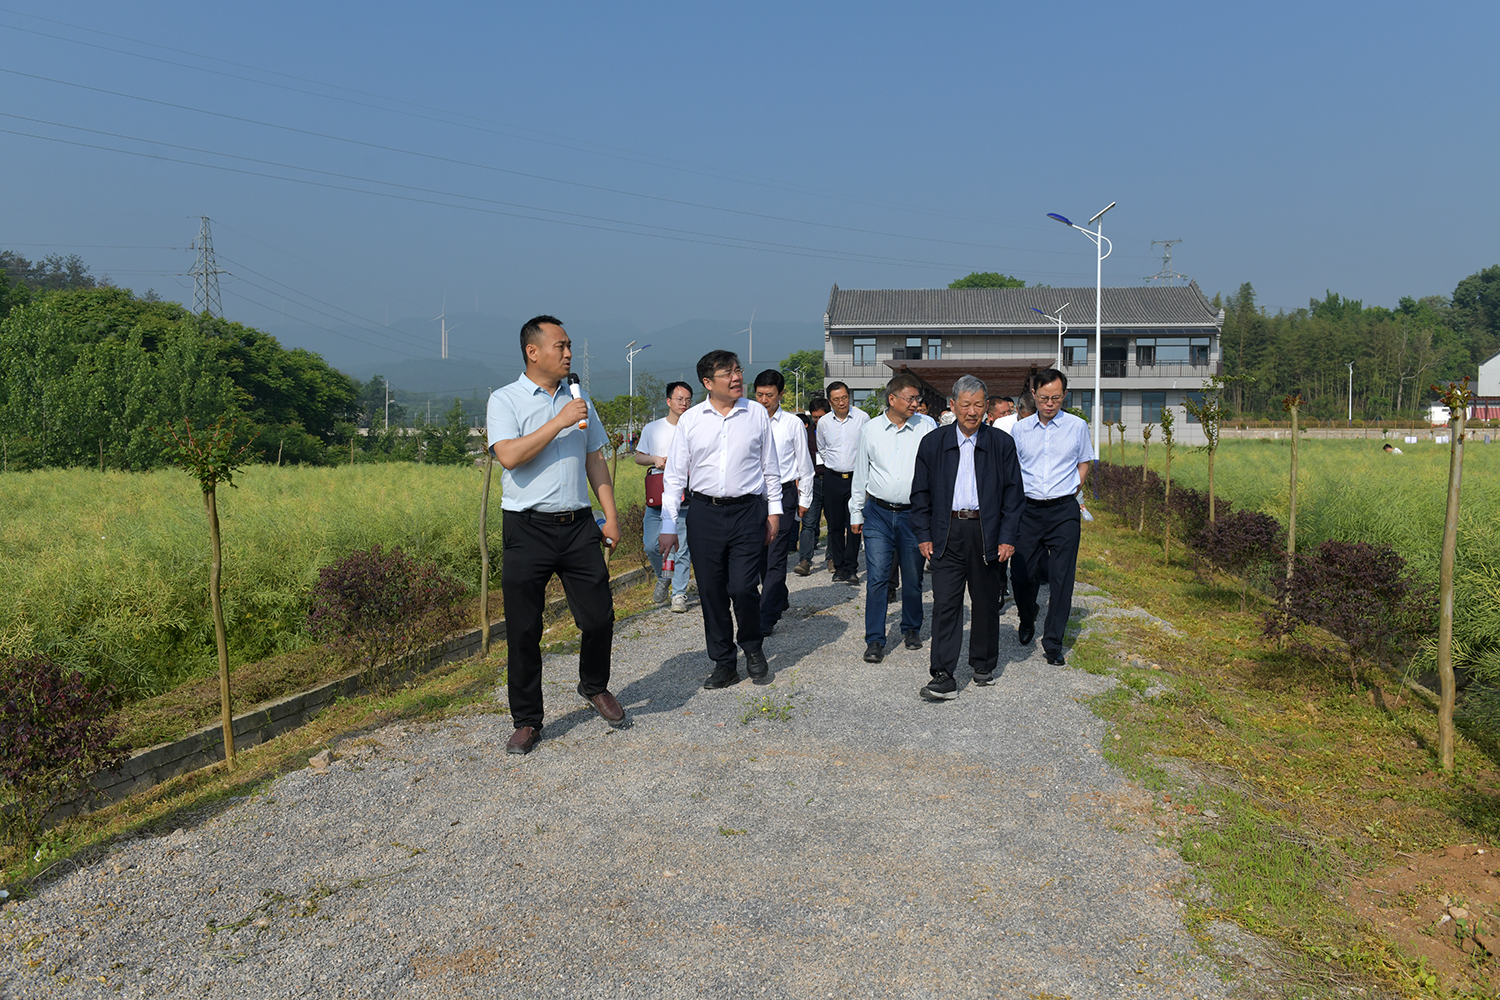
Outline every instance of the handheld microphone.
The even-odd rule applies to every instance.
[[[567,377],[570,394],[574,400],[581,399],[580,380],[578,375],[570,372]],[[579,422],[577,426],[581,429],[586,429],[588,425],[587,418]]]

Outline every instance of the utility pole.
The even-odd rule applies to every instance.
[[[223,317],[218,278],[220,274],[228,273],[218,268],[212,244],[209,217],[203,216],[201,220],[200,234],[191,247],[197,250],[197,259],[191,272],[195,280],[193,312],[198,315],[205,313],[219,318]]]
[[[383,380],[385,396],[384,413],[384,428],[388,433],[389,427],[389,413],[390,397],[389,384],[388,380]]]
[[[588,339],[583,340],[582,363],[580,375],[583,392],[589,394],[590,375],[589,364],[589,354]]]
[[[1145,278],[1145,282],[1149,284],[1159,282],[1170,286],[1178,283],[1187,284],[1187,277],[1171,268],[1172,248],[1176,243],[1184,242],[1180,239],[1174,240],[1152,240],[1152,247],[1163,246],[1163,261],[1162,270],[1156,274]]]

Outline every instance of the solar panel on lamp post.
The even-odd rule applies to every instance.
[[[1113,250],[1110,241],[1102,236],[1102,216],[1116,205],[1113,201],[1089,220],[1089,224],[1097,224],[1096,231],[1091,231],[1072,223],[1068,218],[1056,213],[1047,213],[1048,217],[1082,233],[1096,244],[1096,352],[1092,425],[1094,459],[1099,460],[1102,401],[1101,383],[1102,367],[1102,261]]]

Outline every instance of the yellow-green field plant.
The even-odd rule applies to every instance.
[[[209,549],[199,484],[173,469],[144,473],[66,469],[0,475],[0,655],[47,654],[132,697],[167,690],[184,679],[210,675],[215,661],[214,631],[207,593]],[[223,541],[222,599],[231,665],[306,645],[307,602],[320,568],[376,543],[433,561],[477,596],[482,569],[477,524],[484,470],[472,467],[384,463],[319,468],[252,465],[236,475],[236,489],[218,497]],[[641,478],[624,472],[615,492],[621,511],[643,499]]]

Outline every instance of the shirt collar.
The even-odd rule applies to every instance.
[[[516,384],[520,385],[523,389],[527,389],[529,394],[533,395],[539,392],[554,399],[558,392],[563,391],[566,385],[566,380],[560,380],[556,391],[550,394],[542,387],[529,378],[529,376],[523,372],[519,377]]]

